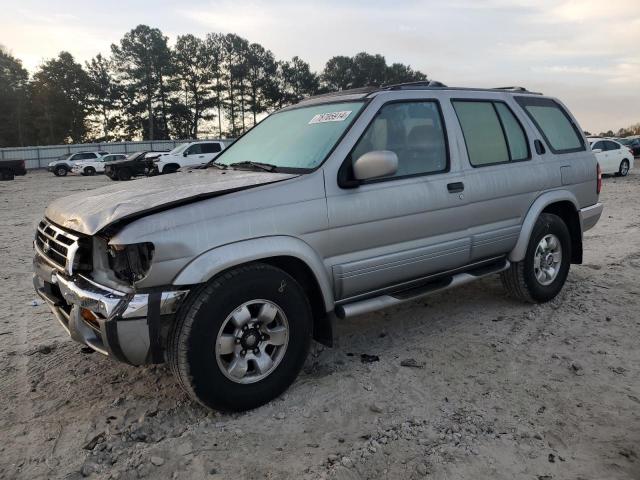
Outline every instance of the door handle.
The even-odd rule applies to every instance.
[[[464,191],[464,186],[463,182],[454,182],[456,183],[451,183],[447,184],[447,188],[450,193],[458,193]]]

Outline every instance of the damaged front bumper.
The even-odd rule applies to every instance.
[[[165,340],[179,306],[187,294],[188,290],[157,290],[147,293],[126,293],[101,285],[82,275],[69,276],[59,271],[36,253],[34,260],[34,286],[38,294],[48,305],[55,316],[72,339],[87,345],[96,351],[124,362],[134,365],[164,362]]]

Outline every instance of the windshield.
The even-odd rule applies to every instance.
[[[168,153],[171,155],[177,155],[183,152],[189,144],[188,143],[184,143],[177,146],[172,150]]]
[[[306,170],[313,169],[320,165],[363,107],[364,102],[357,102],[324,104],[293,109],[276,113],[267,117],[221,154],[215,162],[216,164],[230,165],[235,163],[254,162],[269,164],[282,169],[299,169]]]

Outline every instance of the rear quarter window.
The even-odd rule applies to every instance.
[[[567,153],[581,151],[586,149],[578,128],[567,113],[562,106],[552,99],[535,97],[520,97],[515,99],[525,111],[541,133],[553,153]]]

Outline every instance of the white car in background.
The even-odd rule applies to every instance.
[[[186,167],[194,167],[206,164],[218,156],[226,147],[225,143],[221,141],[198,141],[179,145],[167,154],[155,159],[154,163],[158,173],[175,173],[179,168]]]
[[[58,176],[66,176],[68,172],[72,171],[73,168],[78,161],[95,160],[109,154],[109,152],[103,151],[91,152],[87,151],[68,154],[64,154],[54,161],[48,164],[48,170]]]
[[[626,176],[634,164],[634,157],[633,153],[629,148],[614,140],[605,138],[596,138],[592,137],[588,139],[592,150],[595,154],[603,174],[613,174],[621,176]]]
[[[75,174],[79,174],[89,176],[95,175],[97,173],[104,173],[105,166],[105,162],[120,160],[126,158],[127,154],[108,154],[101,157],[87,160],[76,161],[71,171]]]

